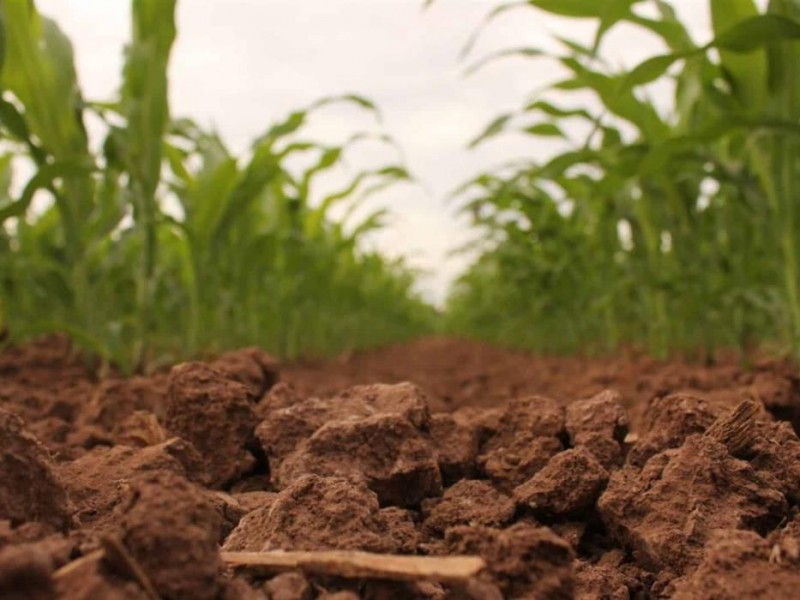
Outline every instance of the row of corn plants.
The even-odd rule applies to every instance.
[[[413,292],[414,276],[404,265],[363,249],[363,237],[383,224],[384,212],[375,212],[357,222],[351,215],[372,192],[411,179],[405,169],[397,165],[357,173],[343,189],[321,191],[318,176],[339,167],[353,144],[381,142],[382,136],[358,134],[336,147],[308,141],[303,133],[310,113],[336,102],[353,103],[370,113],[376,108],[359,96],[324,99],[267,128],[245,156],[234,156],[219,136],[189,120],[171,117],[168,98],[168,65],[175,36],[176,0],[132,0],[132,38],[126,50],[119,96],[108,102],[88,102],[80,92],[70,41],[53,21],[38,13],[32,0],[0,0],[0,323],[14,341],[52,331],[67,332],[84,347],[127,370],[243,345],[257,344],[285,356],[329,352],[412,336],[430,328],[434,313]],[[305,170],[287,166],[297,155],[305,155]],[[91,118],[102,134],[89,136],[84,123]],[[346,209],[344,218],[331,218],[333,208]],[[32,173],[23,185],[12,184],[28,171]]]
[[[508,49],[479,60],[478,67],[505,56],[521,56],[560,64],[564,76],[530,98],[520,110],[494,119],[475,144],[511,131],[566,145],[566,150],[543,162],[520,160],[475,177],[457,192],[461,205],[482,233],[479,258],[454,287],[449,302],[450,328],[477,336],[546,351],[605,351],[624,345],[644,346],[659,356],[678,351],[710,353],[721,346],[751,349],[754,344],[800,355],[800,27],[800,0],[771,0],[766,7],[749,0],[708,0],[714,37],[696,41],[668,0],[526,0],[503,4],[490,14],[487,22],[510,10],[531,10],[596,22],[596,36],[589,43],[560,38],[561,51],[548,52],[532,47]],[[620,68],[607,59],[604,43],[620,24],[643,29],[659,39],[665,50],[632,68]]]

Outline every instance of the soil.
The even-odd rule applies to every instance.
[[[662,363],[633,352],[597,359],[538,357],[458,339],[434,338],[318,361],[282,364],[254,347],[138,377],[98,376],[97,366],[84,360],[63,337],[50,337],[0,354],[0,598],[162,600],[469,599],[797,598],[800,581],[800,376],[789,362],[763,359],[744,366],[732,356],[704,365],[678,359]],[[459,582],[369,580],[291,571],[276,575],[227,567],[225,552],[353,550],[384,554],[481,556],[487,567],[475,578]]]

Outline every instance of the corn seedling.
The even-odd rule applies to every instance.
[[[477,177],[458,191],[465,210],[486,234],[483,254],[452,291],[449,317],[452,328],[499,341],[550,351],[609,350],[624,344],[644,345],[659,356],[677,350],[711,351],[723,345],[747,349],[754,343],[779,344],[783,350],[800,353],[799,243],[797,237],[798,134],[800,86],[800,4],[794,0],[773,0],[763,12],[750,0],[711,0],[708,5],[714,28],[714,38],[696,43],[668,1],[620,0],[613,2],[531,0],[499,6],[488,19],[511,9],[533,9],[565,17],[595,21],[596,36],[589,46],[564,38],[562,53],[548,54],[529,47],[501,52],[480,61],[478,67],[503,56],[517,55],[558,62],[567,76],[530,100],[518,113],[498,117],[474,143],[479,143],[510,130],[569,143],[569,149],[543,163],[519,163]],[[660,39],[669,52],[651,57],[629,71],[610,67],[602,54],[605,37],[621,23],[644,29]],[[648,85],[670,81],[673,92],[666,105],[653,101]],[[564,101],[575,93],[576,102]]]
[[[412,336],[430,328],[434,312],[413,293],[414,276],[405,266],[362,249],[363,235],[382,226],[384,213],[378,210],[359,223],[330,217],[333,206],[353,207],[387,185],[411,180],[400,164],[355,174],[351,183],[316,199],[312,188],[318,175],[339,166],[349,147],[369,137],[359,133],[340,146],[328,147],[304,138],[304,126],[310,114],[334,103],[352,103],[371,113],[377,109],[367,100],[355,95],[324,99],[267,128],[244,157],[233,156],[219,136],[190,121],[171,117],[168,100],[168,64],[175,36],[175,0],[132,0],[132,29],[118,97],[106,102],[86,102],[78,87],[71,44],[53,21],[39,14],[31,0],[1,0],[0,5],[0,141],[0,301],[2,321],[14,340],[52,331],[67,332],[83,346],[127,370],[253,343],[288,357],[304,352],[325,353]],[[34,172],[19,194],[13,191],[14,162],[27,160]],[[102,144],[90,144],[83,121],[89,113],[104,125]],[[289,159],[300,153],[316,156],[312,166],[299,173],[289,168]]]

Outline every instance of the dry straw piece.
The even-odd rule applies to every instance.
[[[298,569],[309,573],[355,579],[379,579],[401,581],[416,581],[424,579],[446,582],[462,582],[478,575],[487,566],[482,558],[471,556],[451,556],[443,557],[390,555],[351,551],[290,552],[281,551],[268,552],[222,552],[222,559],[229,567],[268,572],[279,572]]]

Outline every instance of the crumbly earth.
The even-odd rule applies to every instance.
[[[461,340],[434,338],[321,361],[281,364],[262,350],[250,348],[128,379],[112,373],[103,377],[62,338],[52,337],[0,351],[0,598],[46,600],[94,599],[306,600],[411,599],[728,599],[796,597],[800,584],[800,379],[791,363],[753,359],[748,369],[723,356],[714,365],[656,361],[633,353],[603,359],[535,357]],[[462,582],[357,580],[292,571],[276,573],[227,569],[222,552],[353,550],[406,555],[475,555],[488,565],[478,577]],[[759,409],[749,416],[743,443],[730,444],[718,435],[734,407],[750,399]]]

